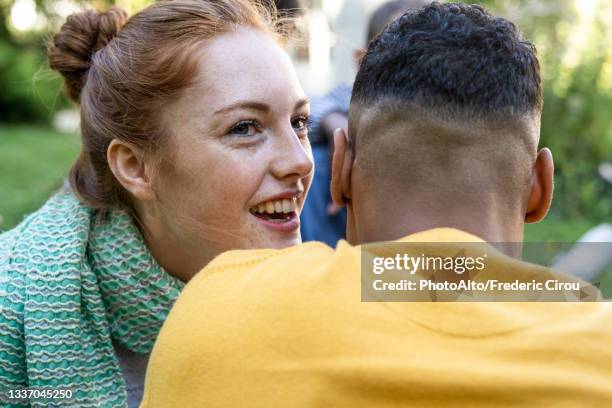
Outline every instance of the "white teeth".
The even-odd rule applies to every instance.
[[[268,214],[272,214],[275,212],[274,203],[271,201],[269,201],[265,203],[266,211]]]
[[[251,212],[256,213],[266,213],[270,214],[277,213],[289,213],[295,211],[297,208],[297,198],[293,197],[295,198],[277,200],[273,200],[258,204],[250,209]]]
[[[282,201],[282,212],[283,212],[287,213],[292,211],[291,208],[291,202],[294,200],[284,199]]]

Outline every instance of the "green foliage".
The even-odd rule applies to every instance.
[[[66,102],[61,93],[61,81],[46,68],[46,61],[42,52],[36,47],[20,47],[9,41],[0,39],[0,100],[0,108],[3,122],[50,123],[54,113],[59,107],[66,106]]]
[[[583,217],[587,215],[592,219],[604,221],[612,216],[612,187],[597,175],[597,166],[604,160],[612,160],[612,128],[610,120],[612,109],[612,71],[607,66],[612,63],[612,48],[609,42],[612,37],[608,26],[611,21],[612,6],[603,2],[596,3],[592,15],[583,10],[570,17],[558,18],[552,27],[550,43],[560,43],[559,47],[548,49],[544,56],[545,103],[542,121],[541,144],[552,149],[555,159],[557,176],[554,212],[566,218]]]

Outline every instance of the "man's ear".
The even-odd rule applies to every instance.
[[[525,216],[525,223],[535,223],[541,221],[546,215],[550,207],[552,201],[554,181],[554,167],[552,153],[548,148],[543,148],[538,152],[534,168],[533,179],[531,183],[531,189]]]
[[[115,177],[124,188],[132,195],[138,199],[143,200],[149,200],[154,197],[154,193],[152,189],[148,169],[146,164],[140,151],[133,146],[117,139],[113,139],[109,145],[107,152],[107,159],[111,170]]]
[[[347,133],[341,128],[334,130],[334,149],[332,161],[331,188],[332,201],[339,206],[343,206],[349,202],[351,197],[350,184],[353,156],[353,152],[349,144]]]

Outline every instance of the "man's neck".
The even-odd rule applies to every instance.
[[[492,204],[478,206],[476,202],[466,206],[461,206],[456,202],[449,201],[425,202],[419,205],[413,201],[408,201],[404,206],[400,201],[390,206],[386,203],[368,203],[364,205],[351,205],[349,217],[354,217],[351,237],[354,243],[365,243],[395,240],[419,232],[437,228],[453,228],[461,230],[476,236],[488,242],[522,242],[524,224],[519,212],[515,211],[513,216],[510,211],[502,211],[500,207]]]

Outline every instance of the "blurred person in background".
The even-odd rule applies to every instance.
[[[171,306],[186,282],[220,252],[236,248],[283,248],[300,243],[299,215],[311,181],[313,166],[307,131],[309,106],[288,56],[279,45],[283,42],[269,13],[248,0],[177,0],[157,2],[130,18],[117,6],[106,12],[85,11],[70,16],[48,46],[49,66],[63,75],[68,96],[80,106],[82,150],[69,175],[71,189],[56,193],[46,204],[13,229],[0,235],[0,397],[7,398],[5,390],[35,387],[70,389],[73,397],[61,402],[61,406],[88,407],[135,407],[140,401],[148,355]],[[26,401],[1,401],[10,406],[47,406],[49,399]]]
[[[280,15],[285,15],[291,17],[297,17],[303,13],[303,6],[301,0],[275,0],[276,9],[277,9]]]
[[[344,84],[340,84],[323,96],[311,98],[311,125],[309,133],[316,169],[309,198],[305,204],[302,214],[301,232],[303,241],[321,241],[333,247],[336,245],[337,241],[345,237],[346,221],[346,210],[334,204],[331,198],[329,188],[331,177],[331,155],[333,151],[333,131],[338,128],[347,129],[349,104],[351,97],[351,86]],[[378,7],[370,17],[367,28],[366,46],[392,21],[408,10],[419,8],[429,3],[424,0],[391,0]],[[354,53],[354,60],[358,66],[365,52],[365,48],[358,48]]]

